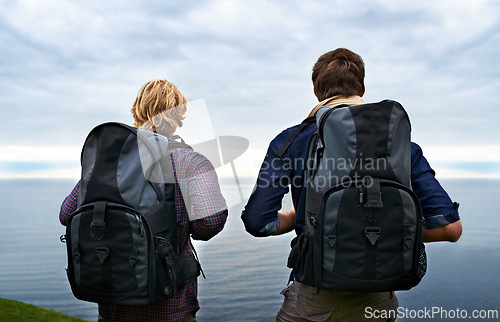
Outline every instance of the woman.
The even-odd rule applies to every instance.
[[[189,149],[172,149],[171,154],[172,164],[174,169],[175,185],[175,205],[177,221],[177,241],[186,241],[187,245],[178,242],[178,252],[185,248],[188,256],[193,256],[193,249],[189,241],[188,235],[197,240],[208,240],[221,231],[227,218],[227,206],[221,193],[216,174],[212,165],[204,156]],[[164,79],[156,79],[148,82],[141,87],[131,110],[134,120],[134,126],[167,136],[172,136],[185,118],[187,100],[174,84]],[[199,308],[197,297],[197,279],[178,286],[173,298],[147,306],[113,305],[99,304],[99,320],[110,321],[196,321],[195,315]],[[70,214],[76,210],[80,184],[79,182],[62,204],[59,218],[63,226],[67,224]]]

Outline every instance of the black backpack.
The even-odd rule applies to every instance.
[[[138,129],[119,123],[105,123],[94,128],[88,136],[83,147],[81,160],[82,170],[77,210],[70,215],[66,230],[65,240],[67,245],[68,265],[67,272],[72,291],[76,298],[87,301],[107,304],[130,305],[145,305],[171,298],[177,286],[197,277],[201,271],[197,258],[186,255],[189,235],[183,240],[177,240],[177,224],[175,208],[175,180],[169,151],[173,148],[189,148],[189,146],[149,131]]]
[[[385,100],[379,103],[366,104],[354,106],[321,107],[314,120],[319,128],[312,137],[309,144],[307,168],[304,175],[306,184],[305,225],[302,233],[290,254],[288,266],[295,269],[296,277],[301,282],[321,289],[363,292],[373,292],[407,290],[417,285],[426,272],[426,256],[422,238],[422,214],[418,199],[411,189],[411,159],[410,122],[407,114],[401,105],[394,101]],[[290,143],[286,143],[277,151],[282,155]],[[304,122],[297,132],[310,123],[310,119]]]

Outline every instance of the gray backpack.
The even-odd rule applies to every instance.
[[[408,116],[402,106],[396,102],[387,100],[382,102],[355,106],[322,107],[318,112],[315,119],[318,129],[311,139],[305,176],[306,188],[305,227],[289,257],[289,267],[294,268],[299,281],[321,289],[368,292],[407,290],[418,284],[426,271],[426,258],[422,237],[422,215],[419,201],[411,189],[411,147],[410,134],[411,128]]]
[[[67,246],[68,264],[67,272],[72,291],[77,299],[93,302],[122,305],[146,305],[173,297],[177,286],[196,278],[200,273],[200,267],[196,257],[188,255],[186,251],[189,241],[189,234],[185,240],[177,240],[177,224],[175,206],[175,182],[170,153],[171,148],[189,148],[189,146],[151,132],[134,128],[120,123],[104,123],[91,130],[82,149],[82,172],[77,210],[71,214],[67,226],[65,238]]]

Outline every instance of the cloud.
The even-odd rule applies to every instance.
[[[438,178],[475,178],[496,179],[500,178],[500,146],[495,145],[489,146],[467,146],[445,147],[432,147],[424,148],[423,152],[435,171]]]
[[[415,140],[424,146],[482,145],[495,144],[500,133],[496,125],[498,116],[499,56],[500,2],[464,0],[407,2],[381,1],[288,1],[218,1],[177,3],[130,1],[8,1],[0,3],[0,58],[0,105],[5,124],[0,130],[0,145],[78,146],[82,144],[88,132],[99,123],[107,121],[131,122],[130,108],[139,87],[150,78],[165,77],[174,82],[192,100],[205,99],[216,135],[239,135],[249,139],[251,148],[265,149],[271,139],[283,129],[301,121],[315,103],[309,71],[319,55],[337,47],[347,47],[361,54],[367,66],[366,99],[374,101],[390,98],[400,101],[408,111],[413,124]]]
[[[79,177],[80,171],[80,159],[81,147],[41,146],[0,146],[0,178],[70,178],[74,179]]]

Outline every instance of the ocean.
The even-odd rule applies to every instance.
[[[454,201],[460,202],[460,213],[464,229],[462,237],[457,243],[427,243],[428,271],[422,282],[412,290],[397,292],[401,311],[400,320],[416,321],[421,320],[460,320],[463,315],[495,310],[500,311],[500,276],[497,271],[500,266],[500,213],[496,207],[500,184],[499,180],[449,179],[440,181]],[[89,320],[97,320],[97,305],[77,300],[73,297],[66,276],[66,247],[58,239],[65,231],[58,218],[60,204],[76,183],[70,180],[23,179],[19,180],[0,180],[0,297],[32,304]],[[265,238],[255,238],[247,234],[239,217],[244,203],[231,207],[227,224],[223,231],[209,242],[194,242],[207,278],[199,278],[199,300],[201,308],[197,315],[198,321],[273,321],[282,301],[281,290],[286,287],[289,271],[285,266],[293,233]]]

